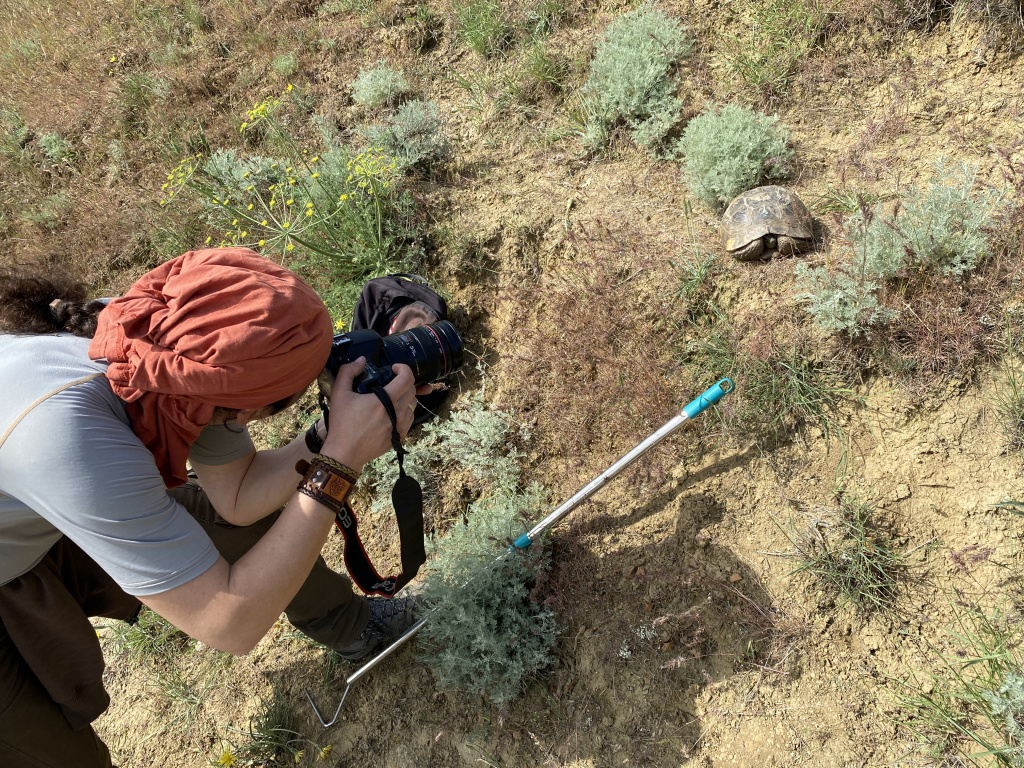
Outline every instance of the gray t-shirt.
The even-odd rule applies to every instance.
[[[32,569],[63,533],[88,553],[129,595],[144,596],[164,592],[198,577],[220,557],[206,533],[181,505],[170,498],[152,455],[133,433],[122,401],[113,393],[105,377],[101,376],[59,392],[33,408],[11,432],[0,449],[0,585]],[[89,341],[66,334],[28,336],[0,335],[0,435],[36,400],[61,386],[106,369],[105,363],[88,360]],[[203,464],[224,464],[246,455],[253,448],[248,433],[208,427],[198,439],[192,458]]]

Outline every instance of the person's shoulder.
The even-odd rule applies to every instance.
[[[86,390],[105,401],[110,399],[109,385],[104,376],[107,364],[88,358],[89,340],[68,334],[18,335],[0,334],[0,387],[6,395],[0,405],[0,422],[8,421],[43,396],[52,395],[67,389],[69,385],[85,385],[72,387],[79,391]]]

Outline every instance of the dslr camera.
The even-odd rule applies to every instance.
[[[340,366],[362,357],[366,358],[366,369],[355,379],[353,389],[360,393],[369,393],[378,386],[386,386],[395,376],[391,367],[396,364],[406,364],[412,369],[416,386],[441,381],[463,366],[463,343],[454,326],[449,321],[440,321],[420,327],[411,328],[399,334],[382,337],[373,330],[359,330],[335,335],[327,364],[318,381],[321,392],[325,397],[329,396]]]

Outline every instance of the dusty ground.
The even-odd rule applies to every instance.
[[[994,365],[954,381],[939,375],[909,387],[867,366],[842,414],[842,440],[811,425],[769,445],[730,429],[731,402],[657,449],[554,531],[551,600],[561,623],[555,666],[537,676],[508,711],[435,689],[432,676],[407,650],[351,690],[336,726],[321,729],[305,702],[303,687],[330,713],[343,692],[346,669],[281,624],[247,658],[231,659],[204,648],[181,654],[174,668],[152,667],[126,655],[110,657],[108,685],[114,704],[96,725],[123,768],[208,766],[275,695],[294,710],[300,763],[391,768],[474,766],[809,766],[958,765],[931,758],[904,725],[897,680],[934,665],[934,646],[948,646],[952,618],[968,603],[990,608],[1015,590],[1020,527],[1015,516],[991,505],[1024,494],[1020,457],[1005,455],[993,401],[1004,380]],[[321,76],[310,90],[342,119],[354,113],[342,86],[383,51],[417,71],[419,89],[444,104],[460,141],[459,171],[449,180],[422,180],[417,191],[432,217],[467,233],[459,245],[438,239],[425,265],[450,296],[471,348],[487,364],[488,399],[531,426],[526,473],[546,486],[556,504],[666,420],[709,382],[695,382],[680,351],[688,330],[673,292],[677,277],[670,264],[695,248],[681,213],[686,193],[675,162],[652,160],[618,135],[607,153],[586,159],[572,143],[545,140],[547,101],[533,115],[479,106],[442,71],[469,73],[483,64],[449,40],[417,57],[402,26],[353,24],[331,17],[350,59],[302,62]],[[985,44],[984,29],[956,18],[890,39],[868,22],[834,29],[805,63],[777,113],[794,135],[797,169],[790,184],[814,210],[825,239],[811,259],[839,260],[848,246],[829,202],[839,190],[889,195],[928,178],[930,160],[942,154],[980,164],[981,179],[998,181],[999,153],[1024,137],[1024,61]],[[910,583],[893,612],[871,615],[838,601],[793,568],[791,535],[823,508],[834,509],[840,488],[870,503],[911,553]],[[780,309],[801,318],[792,301],[794,260],[741,266],[719,253],[716,297],[734,318],[775,323]],[[140,268],[126,227],[107,229],[96,223],[78,233],[93,273],[114,286]],[[707,98],[725,99],[734,92],[715,46],[706,42],[682,79],[695,113]],[[740,29],[743,21],[715,2],[693,2],[677,9],[697,31]],[[568,59],[585,54],[611,9],[557,31],[554,39]],[[59,257],[71,234],[8,240],[16,260]],[[700,248],[717,250],[717,216],[695,204],[693,223]],[[12,81],[5,97],[27,109],[28,84]],[[193,76],[196,101],[219,70],[211,66]],[[117,185],[111,194],[129,222],[141,219]],[[64,99],[66,114],[81,116],[87,106]],[[289,25],[304,15],[282,3]],[[467,391],[481,383],[475,371],[466,380]]]

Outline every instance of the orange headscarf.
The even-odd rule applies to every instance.
[[[211,417],[215,406],[243,409],[262,408],[297,393],[314,379],[328,360],[333,328],[327,309],[314,291],[293,273],[245,248],[224,248],[188,252],[161,265],[138,280],[123,297],[111,301],[99,315],[98,328],[89,348],[90,358],[108,360],[107,376],[115,393],[125,402],[134,431],[152,453],[168,487],[185,483],[187,451]]]

